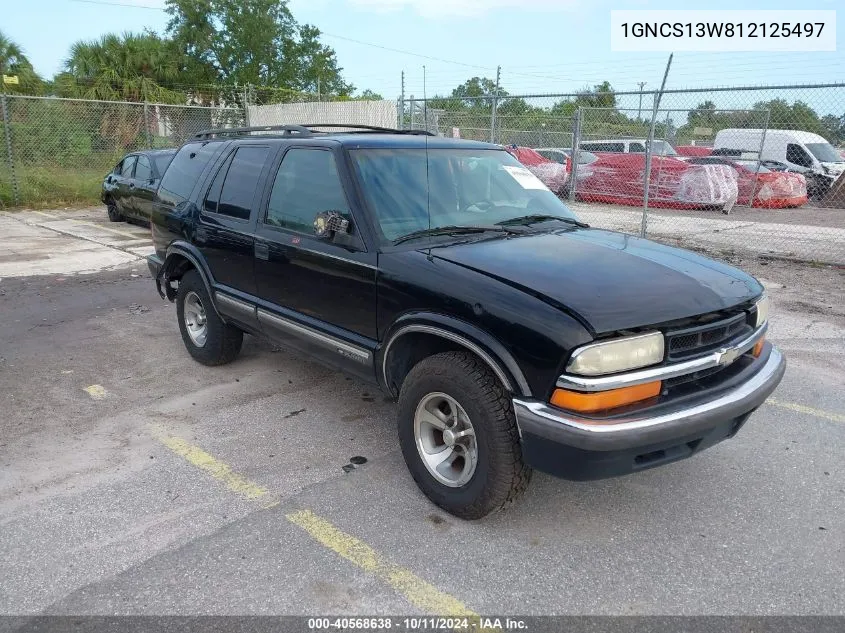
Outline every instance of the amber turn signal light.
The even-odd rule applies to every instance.
[[[661,380],[649,383],[605,391],[589,393],[584,393],[560,389],[556,389],[552,395],[551,402],[554,406],[573,411],[586,413],[615,408],[648,399],[659,395],[662,385]]]
[[[752,349],[752,354],[755,358],[760,356],[762,352],[764,345],[764,339],[761,339],[756,343]]]

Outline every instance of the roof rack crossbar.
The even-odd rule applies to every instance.
[[[427,130],[417,129],[397,129],[385,127],[366,125],[329,123],[315,123],[304,125],[270,125],[211,129],[200,131],[194,135],[194,139],[209,139],[215,136],[230,136],[243,135],[255,132],[282,132],[282,136],[295,136],[308,137],[323,133],[313,128],[341,128],[351,130],[355,133],[379,133],[402,134],[436,136]]]

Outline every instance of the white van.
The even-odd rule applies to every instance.
[[[828,187],[845,169],[845,160],[822,136],[804,131],[770,129],[765,131],[765,138],[763,129],[743,129],[723,129],[717,133],[714,144],[714,150],[729,149],[752,153],[756,156],[758,152],[760,160],[771,160],[783,163],[798,170],[810,170],[828,181]],[[762,150],[759,148],[763,141]]]

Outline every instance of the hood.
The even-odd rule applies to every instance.
[[[599,333],[651,325],[728,308],[755,298],[762,293],[762,286],[751,276],[739,270],[685,250],[670,247],[627,235],[595,229],[565,230],[437,247],[430,250],[433,257],[465,267],[537,296],[545,301],[575,314]]]

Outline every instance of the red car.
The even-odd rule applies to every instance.
[[[737,200],[737,182],[736,171],[725,165],[694,165],[682,159],[672,157],[652,156],[651,161],[649,204],[655,207],[689,209],[719,206],[728,212]],[[580,200],[637,206],[642,206],[644,195],[644,175],[646,164],[645,153],[596,153],[598,160],[588,165],[582,165],[578,168],[576,193]]]
[[[806,177],[799,173],[771,169],[766,166],[766,161],[761,162],[749,159],[736,159],[711,156],[699,158],[691,158],[686,161],[695,165],[726,165],[736,170],[738,177],[738,204],[748,205],[751,200],[751,207],[764,208],[776,208],[799,207],[808,202]]]
[[[504,148],[544,183],[554,194],[563,195],[570,170],[570,158],[563,164],[546,158],[533,149],[511,145]]]
[[[714,149],[710,147],[687,145],[675,146],[678,155],[688,157],[697,157],[710,156]]]

